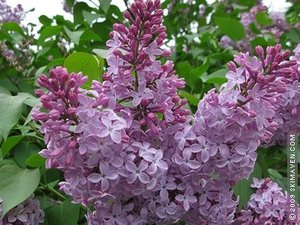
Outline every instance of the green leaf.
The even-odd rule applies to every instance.
[[[267,47],[268,45],[268,44],[264,38],[265,37],[259,37],[255,38],[255,39],[251,41],[251,45],[253,49],[254,48],[259,45],[263,47]]]
[[[194,92],[199,93],[202,91],[202,82],[200,78],[200,74],[197,73],[197,68],[195,69],[192,67],[188,61],[182,61],[184,62],[179,62],[176,69],[181,78],[182,77],[183,77],[191,89],[192,93]]]
[[[87,11],[83,11],[82,13],[85,20],[90,24],[100,18],[104,18],[106,17],[102,14],[95,14],[91,12]]]
[[[18,33],[22,35],[23,36],[25,36],[23,29],[20,26],[20,25],[14,22],[7,22],[3,24],[1,30],[2,31],[6,32],[9,31],[13,31]]]
[[[62,66],[64,63],[64,58],[58,58],[54,60],[49,63],[48,64],[44,69],[43,71],[51,69],[57,66]]]
[[[266,25],[271,25],[273,22],[271,18],[269,17],[267,13],[262,12],[258,12],[256,15],[256,20],[258,24],[268,26]]]
[[[199,97],[198,99],[195,95],[193,95],[188,92],[181,90],[180,92],[179,90],[179,95],[184,98],[188,100],[188,102],[192,105],[197,106],[199,101]]]
[[[108,55],[108,50],[106,49],[93,49],[93,52],[97,55],[104,59],[106,59]]]
[[[92,80],[99,80],[102,70],[103,63],[103,59],[100,58],[88,53],[81,52],[77,52],[68,56],[65,60],[64,67],[66,67],[69,73],[74,72],[82,72],[82,74],[88,76],[88,81],[85,86],[89,87],[91,84]]]
[[[30,157],[26,159],[25,163],[29,166],[38,168],[39,167],[43,167],[45,164],[45,158],[41,157],[38,153],[36,153],[30,156]]]
[[[10,91],[8,90],[4,87],[1,87],[0,85],[0,93],[7,94],[7,95],[11,95]]]
[[[226,82],[227,82],[227,78],[225,76],[228,70],[226,69],[222,69],[218,70],[212,73],[213,74],[205,75],[201,76],[201,80],[205,83],[216,84],[222,84]]]
[[[44,25],[46,26],[50,26],[52,22],[52,21],[53,20],[48,17],[44,15],[43,15],[39,17],[39,21]]]
[[[20,93],[16,96],[11,96],[6,94],[0,93],[0,113],[1,117],[0,124],[0,140],[3,139],[1,138],[6,139],[9,133],[9,132],[12,128],[18,121],[21,115],[22,111],[22,108],[24,101],[30,96],[25,94]]]
[[[92,9],[87,3],[83,2],[76,2],[76,3],[73,8],[74,23],[76,24],[80,24],[82,25],[84,21],[85,26],[86,25],[87,27],[89,24],[85,22],[84,19],[83,12],[86,11],[92,11]]]
[[[55,201],[52,201],[54,200],[50,197],[46,195],[40,196],[41,195],[34,197],[39,200],[40,204],[40,208],[44,210],[46,210],[46,209],[55,205]]]
[[[272,178],[277,180],[278,179],[282,179],[283,177],[279,172],[273,169],[269,168],[268,171],[269,174]]]
[[[5,157],[13,147],[19,143],[24,137],[25,136],[19,135],[15,135],[17,136],[12,136],[8,137],[4,143],[3,143],[1,147],[2,151],[2,156]]]
[[[177,62],[176,69],[177,73],[186,80],[186,81],[189,85],[191,83],[189,75],[190,71],[193,69],[189,62],[187,61],[183,61],[178,63]]]
[[[86,32],[85,30],[81,36],[80,41],[89,41],[87,42],[96,41],[102,41],[102,38],[97,34],[91,30],[89,29],[86,30]]]
[[[0,32],[0,40],[4,40],[4,39],[8,40],[12,40],[11,36],[6,33],[2,32]]]
[[[16,166],[12,165],[5,165],[0,168],[0,195],[3,201],[3,216],[11,209],[24,201],[34,192],[38,185],[40,180],[40,174],[39,169],[31,170],[26,169],[22,169]]]
[[[199,77],[207,71],[209,67],[209,57],[208,57],[201,66],[200,66],[196,68],[191,70],[190,73],[191,76],[195,76]]]
[[[238,20],[227,18],[219,17],[215,17],[215,22],[220,28],[222,32],[228,36],[233,40],[237,41],[243,39],[245,36],[245,31],[244,27]]]
[[[48,208],[46,211],[45,225],[77,225],[78,220],[79,218],[79,214],[80,206],[75,204],[72,204],[70,200],[67,200],[62,203],[58,205]]]
[[[250,186],[252,182],[254,177],[261,178],[262,176],[262,170],[259,164],[257,162],[254,168],[254,170],[248,179],[244,179],[240,181],[235,185],[233,189],[236,196],[239,196],[239,209],[242,209],[247,202],[249,201],[251,194],[255,193],[254,192],[254,191]]]
[[[28,99],[27,97],[24,101],[24,104],[29,105],[27,106],[33,107],[40,103],[40,100],[36,97],[32,95],[28,94]]]
[[[111,0],[99,0],[101,9],[105,12],[106,15],[107,13],[111,3]]]
[[[80,38],[84,31],[74,31],[74,32],[69,30],[67,27],[64,27],[64,29],[66,33],[71,40],[73,42],[77,45],[79,44]]]
[[[261,34],[261,31],[256,27],[255,23],[251,23],[249,26],[250,30],[254,33],[257,34]]]
[[[291,40],[291,41],[295,43],[299,43],[300,41],[300,35],[298,30],[294,28],[292,29],[286,33],[287,38]]]
[[[40,45],[42,45],[45,41],[46,39],[57,35],[61,32],[62,28],[61,26],[49,26],[47,27],[41,31],[41,33],[39,39],[37,40],[37,44]]]
[[[31,142],[27,139],[24,139],[14,147],[14,158],[20,167],[25,168],[26,166],[26,160],[32,156],[32,155],[37,153],[40,151],[40,147],[33,142]]]

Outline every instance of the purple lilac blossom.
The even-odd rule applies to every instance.
[[[0,0],[0,23],[11,22],[13,22],[20,23],[24,17],[25,14],[21,4],[19,4],[14,8],[13,8],[6,3],[6,0]]]
[[[80,89],[87,79],[80,74],[68,74],[65,68],[58,67],[50,71],[50,78],[43,74],[39,79],[39,85],[49,91],[36,91],[42,102],[43,109],[33,112],[33,118],[41,123],[41,131],[48,147],[39,153],[46,158],[46,168],[57,168],[63,171],[65,180],[60,183],[60,189],[72,197],[73,201],[94,210],[87,213],[86,217],[89,225],[108,224],[115,225],[169,224],[182,220],[190,224],[216,225],[233,223],[238,200],[233,197],[232,187],[240,180],[248,177],[253,169],[257,155],[256,150],[262,143],[270,143],[277,128],[282,125],[277,117],[278,108],[276,104],[282,94],[287,92],[287,85],[298,77],[291,74],[289,68],[297,64],[295,60],[288,60],[289,52],[282,52],[281,46],[269,47],[265,56],[262,47],[257,48],[258,57],[251,57],[248,53],[236,55],[235,62],[229,62],[228,81],[218,93],[214,90],[209,91],[198,105],[198,109],[194,117],[186,108],[186,101],[178,96],[177,90],[184,87],[184,80],[177,77],[171,61],[161,62],[158,58],[169,56],[169,51],[161,49],[166,35],[166,29],[162,24],[163,13],[158,0],[136,0],[124,15],[130,25],[116,24],[107,45],[109,49],[107,72],[103,76],[104,82],[94,81],[90,90]]]
[[[41,122],[41,130],[45,135],[46,149],[42,151],[41,155],[48,159],[46,164],[48,168],[58,168],[64,171],[65,181],[60,184],[63,191],[72,197],[74,201],[86,206],[92,206],[96,210],[87,215],[89,225],[95,223],[95,216],[98,223],[119,224],[138,224],[139,220],[151,221],[155,224],[162,223],[176,222],[184,211],[183,202],[176,200],[175,196],[171,197],[168,191],[176,193],[176,185],[168,188],[167,195],[162,198],[158,187],[166,180],[176,180],[177,172],[170,172],[171,158],[176,148],[174,137],[177,125],[185,122],[189,111],[183,108],[187,102],[178,96],[177,89],[184,87],[184,81],[178,77],[173,69],[173,63],[169,61],[163,64],[157,58],[171,55],[169,51],[161,49],[166,37],[166,30],[162,23],[163,12],[158,1],[143,1],[137,0],[123,16],[132,24],[128,27],[122,24],[115,24],[111,37],[107,44],[109,48],[108,65],[108,70],[102,83],[94,81],[91,91],[77,88],[83,83],[85,78],[78,74],[68,75],[65,69],[57,68],[50,71],[50,79],[43,75],[39,80],[39,84],[51,92],[38,92],[42,103],[47,112],[34,112],[33,117]],[[171,208],[164,212],[163,207]],[[183,194],[186,190],[180,190]],[[118,219],[114,219],[117,213]]]
[[[241,225],[239,224],[248,225],[275,224],[278,225],[292,225],[293,223],[288,220],[288,214],[289,210],[288,201],[289,197],[287,193],[283,191],[281,187],[279,187],[277,183],[272,181],[270,178],[260,179],[254,178],[251,187],[257,190],[255,193],[251,195],[250,199],[245,208],[236,214],[236,220],[234,225]],[[293,224],[300,224],[300,208],[298,205],[298,220]]]
[[[3,218],[2,217],[2,201],[0,198],[0,225],[38,225],[43,223],[44,221],[44,211],[40,209],[40,202],[32,196],[26,200],[9,211],[5,214]]]

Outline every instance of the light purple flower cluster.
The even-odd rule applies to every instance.
[[[238,89],[243,91],[247,106],[252,101],[260,101],[263,107],[259,107],[252,110],[259,116],[256,120],[258,127],[272,125],[266,134],[268,138],[260,141],[264,144],[284,144],[288,131],[294,131],[300,134],[299,113],[300,88],[299,84],[300,76],[299,45],[295,50],[295,54],[291,57],[290,51],[283,51],[280,45],[272,47],[268,47],[265,52],[260,46],[256,47],[256,52],[258,57],[249,56],[249,53],[241,53],[236,56],[235,61],[240,65],[237,69],[234,64],[230,63],[229,67],[231,71],[227,74],[228,82],[226,85],[225,90],[234,85],[239,87]],[[264,113],[267,118],[261,118]],[[246,93],[245,89],[250,89]],[[244,83],[248,83],[247,87]]]
[[[34,200],[34,196],[32,196],[26,200],[12,209],[2,218],[2,201],[0,198],[0,225],[38,225],[43,223],[44,221],[44,211],[40,208],[40,204],[39,200],[35,199]]]
[[[298,205],[298,217],[297,221],[293,222],[288,220],[289,204],[288,205],[289,198],[288,194],[282,190],[282,188],[278,186],[278,184],[274,182],[269,178],[258,180],[260,179],[254,178],[251,187],[257,190],[255,193],[251,195],[250,199],[245,208],[245,209],[240,212],[236,214],[236,220],[234,224],[239,225],[241,224],[246,225],[256,225],[267,224],[285,225],[300,224],[300,208]]]
[[[226,76],[229,81],[222,86],[219,94],[212,90],[208,92],[200,102],[193,122],[189,121],[185,124],[180,125],[174,139],[178,139],[178,149],[173,158],[174,162],[180,166],[181,173],[186,174],[185,179],[196,174],[199,180],[218,182],[233,185],[238,181],[248,177],[252,172],[257,156],[256,149],[262,145],[278,143],[278,137],[284,138],[289,129],[299,131],[299,122],[292,119],[292,111],[299,108],[299,96],[294,97],[292,103],[286,103],[285,98],[292,90],[298,93],[299,67],[296,61],[288,58],[291,53],[282,51],[281,45],[272,47],[267,47],[266,54],[260,46],[255,49],[259,57],[254,57],[241,53],[235,57],[234,62],[228,63],[229,71]],[[232,200],[232,204],[225,204],[228,206],[225,216],[220,208],[218,214],[214,214],[215,221],[209,220],[203,213],[201,204],[196,207],[200,210],[201,218],[206,218],[209,224],[218,224],[225,220],[227,225],[232,222],[232,215],[235,205]],[[225,189],[230,196],[230,189],[222,188],[223,194],[220,190],[214,195],[224,195]],[[191,184],[191,180],[198,180],[194,178],[185,183],[186,187]],[[195,219],[195,214],[189,216]],[[297,52],[296,57],[300,57]],[[209,212],[209,207],[205,209]],[[220,218],[217,223],[216,218]]]
[[[183,209],[184,200],[183,195],[175,196],[178,183],[175,176],[179,171],[171,168],[171,158],[177,146],[173,137],[178,125],[186,121],[186,117],[189,112],[182,107],[187,103],[178,96],[177,89],[184,87],[184,81],[176,76],[172,62],[168,61],[163,64],[156,58],[163,56],[168,56],[170,52],[160,49],[166,36],[165,27],[161,25],[163,12],[160,8],[160,1],[149,1],[145,2],[137,0],[123,16],[132,24],[128,27],[122,24],[114,24],[114,30],[111,34],[112,39],[107,42],[109,49],[109,55],[107,61],[109,66],[102,83],[94,81],[92,90],[86,91],[77,89],[85,80],[79,75],[73,74],[69,76],[64,68],[56,68],[50,72],[50,79],[42,75],[39,80],[40,85],[48,89],[49,93],[39,92],[43,106],[48,112],[37,112],[33,115],[35,119],[41,121],[41,130],[45,135],[47,146],[41,153],[47,160],[47,167],[58,168],[64,171],[65,181],[61,183],[61,189],[72,197],[74,201],[96,209],[87,216],[90,224],[100,223],[119,224],[138,224],[142,221],[149,221],[166,223],[178,220]],[[186,188],[182,187],[180,192],[184,193]],[[173,196],[169,195],[169,191],[173,192]]]
[[[281,94],[286,92],[288,83],[297,77],[286,72],[295,65],[296,60],[286,61],[289,53],[281,51],[280,46],[269,47],[265,56],[262,47],[257,48],[258,58],[241,53],[235,57],[235,63],[229,63],[228,82],[221,89],[220,93],[211,90],[200,102],[195,116],[189,116],[185,100],[179,97],[177,91],[184,86],[184,81],[176,76],[172,62],[161,63],[160,58],[168,56],[169,52],[162,49],[166,35],[166,30],[162,23],[162,11],[158,0],[136,0],[124,15],[130,25],[116,24],[107,45],[109,49],[107,58],[108,68],[103,82],[94,81],[91,90],[80,89],[86,80],[82,75],[73,73],[69,75],[66,69],[59,67],[50,71],[50,77],[43,75],[39,78],[40,86],[46,88],[48,92],[38,91],[43,109],[33,113],[34,119],[41,122],[41,131],[45,136],[46,149],[41,151],[41,155],[47,159],[46,164],[47,168],[57,168],[63,171],[65,180],[60,183],[60,188],[76,202],[92,210],[87,213],[88,225],[119,224],[117,225],[168,224],[182,220],[190,224],[217,225],[233,224],[237,203],[233,196],[232,186],[238,181],[249,176],[252,171],[257,155],[256,150],[259,145],[270,142],[275,131],[281,123],[276,118],[277,103]]]
[[[175,137],[178,141],[179,149],[182,149],[182,153],[176,157],[176,162],[181,163],[181,159],[195,159],[198,163],[194,162],[188,166],[191,168],[196,167],[200,168],[205,173],[215,173],[228,181],[233,183],[249,176],[256,160],[256,149],[263,143],[269,143],[272,139],[273,135],[282,124],[276,119],[278,112],[282,108],[279,104],[281,97],[290,92],[288,84],[293,82],[289,80],[296,80],[298,72],[294,70],[295,60],[288,61],[289,52],[282,52],[281,46],[268,47],[266,56],[261,47],[257,47],[257,51],[259,58],[249,56],[249,53],[241,53],[236,56],[233,62],[229,62],[229,71],[226,76],[228,81],[217,94],[214,90],[209,91],[200,102],[195,117],[195,121],[192,125],[186,124],[182,125],[182,131],[176,133]]]
[[[22,4],[18,4],[15,8],[13,8],[6,3],[6,0],[0,0],[0,23],[11,22],[13,22],[20,23],[24,17],[24,11],[21,5]]]
[[[286,31],[290,29],[290,27],[287,22],[284,13],[280,12],[272,12],[268,15],[271,20],[271,24],[267,25],[263,25],[258,23],[256,19],[258,13],[268,14],[268,8],[263,5],[262,1],[259,1],[257,5],[251,8],[249,12],[245,12],[241,14],[241,19],[240,21],[243,25],[245,29],[246,35],[242,40],[235,42],[231,38],[227,36],[223,36],[220,40],[220,47],[225,48],[232,47],[237,50],[243,52],[247,51],[251,51],[251,41],[259,37],[272,34],[276,41],[278,42],[280,38]],[[252,24],[254,24],[261,34],[254,33],[251,27]]]

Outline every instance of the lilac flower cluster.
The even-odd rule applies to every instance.
[[[273,143],[277,144],[286,145],[286,138],[289,132],[292,131],[300,134],[300,112],[299,114],[300,106],[300,44],[294,51],[295,54],[290,59],[293,65],[288,68],[283,75],[285,78],[286,91],[281,95],[279,96],[275,119],[280,126],[278,128],[273,137]]]
[[[266,56],[261,46],[256,48],[257,53],[260,57],[250,57],[248,53],[241,53],[236,56],[233,62],[228,63],[229,71],[226,76],[229,80],[221,89],[220,93],[216,93],[212,89],[200,102],[195,117],[195,123],[190,126],[185,126],[182,132],[177,134],[175,138],[180,139],[179,144],[179,148],[183,149],[183,153],[187,152],[196,153],[196,158],[208,167],[202,172],[215,172],[230,181],[235,182],[249,175],[256,159],[255,149],[263,143],[269,143],[272,139],[273,135],[282,124],[276,119],[278,112],[282,107],[278,104],[283,96],[290,91],[288,85],[297,79],[299,72],[295,67],[295,60],[288,61],[289,52],[282,52],[280,45],[267,48]]]
[[[258,100],[262,102],[262,106],[252,110],[260,117],[255,120],[258,127],[267,126],[271,125],[267,133],[268,138],[260,141],[264,144],[284,144],[287,133],[291,130],[300,133],[299,114],[299,92],[300,88],[299,83],[300,76],[299,47],[296,48],[295,55],[291,57],[290,51],[283,51],[280,45],[275,46],[267,48],[266,53],[260,46],[256,47],[256,51],[257,57],[250,56],[249,53],[240,53],[235,58],[235,62],[241,65],[237,68],[233,63],[229,64],[230,71],[227,75],[228,81],[226,85],[225,90],[234,85],[238,86],[238,89],[243,91],[244,101],[248,104],[252,101],[258,102]],[[250,87],[252,87],[250,91],[244,91]],[[262,119],[262,115],[268,116]],[[247,87],[244,83],[248,83]]]
[[[156,58],[163,56],[168,56],[170,52],[160,49],[166,36],[165,27],[161,25],[163,12],[160,8],[160,1],[136,1],[128,11],[124,13],[124,17],[131,23],[130,27],[120,24],[114,24],[114,30],[111,34],[112,39],[107,42],[109,49],[109,55],[107,61],[109,66],[103,83],[94,81],[91,91],[79,90],[78,87],[84,83],[84,78],[78,74],[68,75],[66,70],[62,68],[56,68],[50,72],[50,79],[42,75],[39,80],[39,85],[48,89],[49,93],[38,92],[43,106],[48,112],[36,112],[33,116],[42,123],[41,130],[45,135],[47,146],[41,153],[47,160],[47,167],[58,168],[64,171],[65,181],[61,183],[61,189],[72,197],[74,201],[96,209],[88,215],[89,224],[100,224],[107,223],[114,224],[114,220],[121,224],[138,224],[142,221],[150,221],[164,223],[176,221],[180,218],[180,212],[184,211],[182,206],[185,201],[182,195],[169,197],[169,191],[176,193],[177,186],[176,177],[177,170],[171,168],[171,157],[174,152],[176,144],[173,137],[177,126],[185,121],[189,111],[182,107],[187,103],[177,95],[177,89],[184,87],[184,81],[177,77],[173,69],[173,63],[169,61],[163,64]]]
[[[271,138],[277,127],[277,123],[273,122],[276,108],[273,104],[275,97],[279,95],[276,88],[284,83],[279,79],[274,81],[274,76],[267,76],[259,71],[261,62],[259,59],[251,57],[247,54],[240,54],[235,57],[235,62],[228,63],[230,71],[227,74],[228,81],[217,94],[214,90],[209,91],[200,102],[193,121],[189,121],[179,126],[175,138],[178,142],[178,148],[173,156],[174,163],[178,165],[179,169],[184,176],[182,183],[186,188],[186,190],[193,190],[195,195],[200,197],[196,205],[195,203],[185,207],[186,211],[190,210],[187,214],[189,218],[198,218],[204,220],[208,224],[232,224],[237,202],[232,199],[231,188],[236,182],[249,176],[253,169],[257,156],[256,150],[261,144],[270,142]],[[271,47],[268,51],[267,59],[268,63],[272,63],[273,57],[273,51],[277,47]],[[207,199],[203,193],[214,191],[214,199]],[[277,60],[283,60],[285,53],[277,52],[283,56]],[[198,209],[198,215],[194,213]],[[205,184],[201,186],[200,181]],[[286,67],[290,66],[287,62]],[[213,186],[217,185],[220,189]]]
[[[44,211],[40,209],[40,205],[39,200],[35,199],[34,200],[34,196],[32,196],[26,200],[12,209],[2,218],[2,209],[3,211],[1,204],[2,204],[2,200],[0,198],[0,225],[38,225],[43,223],[44,221]]]
[[[33,118],[41,123],[41,131],[45,136],[46,149],[41,151],[41,155],[47,159],[46,164],[47,168],[57,168],[63,171],[65,180],[60,183],[60,188],[75,201],[92,210],[87,213],[88,225],[116,224],[120,225],[133,224],[168,224],[182,220],[190,224],[216,225],[233,223],[237,202],[233,197],[232,186],[238,181],[249,176],[253,169],[257,156],[256,149],[263,143],[269,143],[277,128],[282,125],[276,117],[280,96],[287,91],[287,85],[297,78],[294,74],[295,60],[288,61],[289,52],[282,52],[281,46],[269,47],[265,56],[262,47],[257,48],[258,57],[250,57],[248,53],[236,55],[235,62],[229,63],[228,81],[217,94],[213,89],[200,101],[197,112],[193,117],[186,108],[186,100],[178,97],[177,90],[184,87],[184,81],[176,76],[172,61],[161,62],[158,58],[169,56],[169,51],[161,49],[166,35],[166,30],[162,23],[162,11],[158,0],[137,0],[124,15],[130,25],[116,24],[107,45],[109,49],[107,61],[109,67],[104,75],[103,82],[94,81],[91,90],[80,89],[87,79],[80,74],[68,74],[66,69],[59,67],[50,71],[50,78],[43,74],[39,79],[40,86],[46,88],[49,92],[37,91],[42,103],[43,109],[33,113]]]
[[[235,42],[231,38],[227,36],[223,36],[220,40],[220,47],[225,48],[232,47],[237,50],[243,52],[247,51],[251,51],[251,47],[250,43],[255,39],[261,36],[266,35],[272,34],[276,41],[278,42],[280,38],[286,31],[290,29],[290,27],[285,19],[285,15],[281,12],[270,12],[269,16],[271,20],[271,25],[263,25],[259,24],[256,20],[258,13],[268,14],[268,8],[263,5],[262,1],[259,1],[257,5],[251,8],[249,12],[245,12],[241,14],[241,18],[240,22],[242,23],[244,27],[246,32],[246,36],[242,40]],[[253,23],[261,34],[257,34],[250,28]]]
[[[19,23],[21,22],[25,14],[24,15],[24,11],[21,5],[19,4],[14,8],[13,8],[6,3],[6,0],[0,0],[0,23],[10,22],[14,22]]]
[[[260,180],[254,177],[251,187],[257,190],[255,193],[251,195],[250,199],[245,208],[245,209],[240,212],[236,214],[236,220],[234,224],[239,225],[239,224],[248,225],[274,224],[279,225],[290,225],[294,223],[290,221],[289,222],[288,217],[289,206],[288,201],[289,197],[287,193],[283,192],[282,188],[278,186],[278,184],[272,181],[268,178]],[[298,206],[298,214],[297,220],[294,224],[300,224],[300,207]]]

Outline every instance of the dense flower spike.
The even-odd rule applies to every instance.
[[[165,28],[162,24],[162,11],[158,0],[136,0],[124,15],[130,25],[116,24],[107,45],[109,49],[107,58],[108,68],[102,82],[94,81],[90,90],[80,89],[86,80],[81,74],[68,74],[64,68],[58,67],[50,71],[50,77],[43,75],[39,78],[39,84],[49,91],[38,91],[43,109],[33,112],[33,118],[41,123],[41,131],[45,136],[46,149],[41,151],[41,155],[47,159],[46,164],[47,168],[57,168],[63,171],[65,180],[60,183],[60,189],[72,197],[73,201],[91,209],[86,215],[89,225],[116,224],[121,225],[168,224],[183,220],[190,224],[217,225],[233,224],[238,200],[233,197],[232,187],[238,181],[249,176],[255,164],[258,146],[275,142],[273,135],[288,125],[277,105],[288,91],[289,86],[298,80],[299,71],[297,61],[293,59],[289,60],[289,52],[282,52],[280,45],[267,48],[266,56],[261,46],[257,48],[258,57],[250,57],[249,53],[236,55],[235,62],[229,63],[228,81],[218,93],[213,89],[200,101],[196,115],[192,117],[186,107],[186,101],[178,96],[177,90],[184,87],[184,81],[178,77],[173,69],[173,63],[167,60],[164,64],[158,59],[169,55],[168,51],[162,49],[166,35]],[[297,49],[296,59],[300,58]]]
[[[216,93],[213,89],[199,102],[198,110],[195,116],[195,122],[191,125],[187,124],[176,134],[175,139],[179,140],[178,145],[182,152],[175,156],[175,162],[191,169],[197,169],[205,174],[213,173],[230,183],[234,183],[250,175],[254,166],[257,156],[256,149],[262,144],[270,143],[274,134],[287,125],[291,125],[293,121],[279,119],[282,117],[286,118],[288,113],[284,114],[279,110],[286,110],[280,102],[285,102],[281,99],[290,92],[289,86],[298,80],[299,72],[295,66],[296,62],[294,60],[288,61],[289,52],[282,52],[280,45],[267,48],[267,55],[265,56],[261,47],[256,48],[259,58],[249,56],[249,52],[245,54],[241,53],[235,57],[235,62],[228,63],[230,71],[227,74],[228,81],[221,89],[220,93]],[[295,127],[299,129],[296,122],[291,128]],[[285,132],[279,135],[284,136]]]
[[[291,57],[290,62],[290,66],[286,66],[285,71],[278,75],[284,78],[285,86],[286,86],[286,90],[283,94],[278,97],[278,103],[276,106],[277,108],[275,116],[277,123],[280,124],[276,132],[273,137],[273,144],[278,144],[285,145],[287,136],[290,131],[297,132],[295,133],[300,134],[300,73],[300,44],[294,51],[295,55]]]
[[[231,38],[227,36],[223,36],[220,40],[220,47],[225,48],[231,47],[230,46],[239,51],[245,52],[246,51],[251,51],[251,42],[257,38],[264,35],[269,35],[271,34],[274,38],[277,43],[280,39],[280,38],[286,31],[290,29],[290,25],[287,22],[283,13],[281,12],[270,12],[269,17],[270,21],[267,21],[264,25],[257,23],[257,17],[262,16],[265,14],[268,14],[268,8],[263,5],[262,1],[258,1],[257,5],[251,8],[249,12],[245,12],[241,14],[241,19],[240,21],[243,25],[245,29],[246,35],[242,40],[235,42]],[[259,34],[253,31],[253,24],[256,30],[259,30]]]
[[[282,188],[278,186],[278,184],[272,181],[268,178],[260,180],[254,177],[251,187],[257,190],[255,193],[251,195],[250,199],[245,208],[245,209],[240,212],[236,215],[236,222],[233,224],[240,225],[238,224],[249,225],[271,224],[282,225],[286,225],[293,224],[288,218],[289,206],[288,201],[289,195],[285,192],[283,192]],[[300,224],[300,208],[298,205],[298,219],[295,224]]]
[[[0,198],[0,225],[38,225],[43,223],[44,221],[44,211],[40,209],[40,205],[39,200],[36,199],[32,196],[26,200],[12,209],[2,218],[2,201]]]
[[[40,85],[48,89],[49,93],[39,92],[43,106],[48,112],[34,112],[33,117],[42,123],[41,130],[45,135],[47,146],[41,153],[47,160],[47,167],[63,169],[66,181],[61,183],[61,189],[73,197],[74,201],[87,206],[92,205],[96,210],[88,216],[90,223],[112,221],[111,216],[118,210],[122,224],[134,224],[141,220],[151,221],[155,224],[159,221],[166,223],[178,220],[183,209],[181,201],[169,196],[168,191],[175,193],[177,185],[175,174],[170,170],[171,158],[175,151],[176,146],[173,138],[177,126],[185,121],[189,111],[182,107],[187,103],[178,96],[177,89],[184,87],[184,81],[178,78],[173,70],[173,64],[168,60],[164,65],[156,58],[169,55],[168,51],[160,49],[166,36],[165,27],[161,25],[162,17],[162,12],[159,1],[136,1],[124,15],[132,25],[128,28],[122,24],[114,24],[114,30],[111,34],[112,39],[107,42],[109,49],[108,63],[109,67],[102,83],[94,81],[91,91],[78,90],[78,86],[84,82],[83,78],[74,74],[69,77],[63,68],[56,68],[50,72],[50,79],[42,75],[39,80]],[[168,184],[165,190],[165,197],[161,194],[160,187]],[[167,212],[162,209],[168,205],[173,209]],[[161,207],[161,211],[155,210]]]

